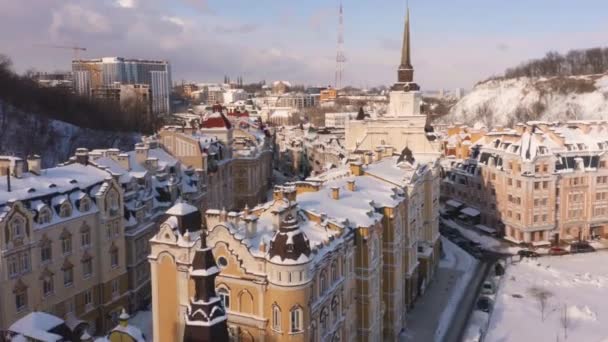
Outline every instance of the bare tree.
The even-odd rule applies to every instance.
[[[568,329],[571,325],[571,321],[569,315],[568,308],[567,304],[564,304],[562,312],[560,318],[560,322],[562,327],[564,331],[564,339],[568,339]]]
[[[539,308],[539,310],[541,314],[541,320],[544,321],[545,317],[545,313],[547,306],[549,298],[553,296],[553,294],[548,290],[544,288],[540,287],[533,287],[529,289],[529,292],[531,296],[537,300]]]

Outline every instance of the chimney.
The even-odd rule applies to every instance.
[[[354,162],[350,164],[350,172],[355,176],[362,176],[363,174],[363,167],[361,163],[359,162]]]
[[[355,180],[348,180],[347,183],[347,187],[349,191],[353,191],[353,193],[356,189]]]
[[[266,253],[266,243],[265,243],[263,238],[262,238],[259,245],[259,251],[263,253]]]
[[[15,178],[22,178],[24,169],[25,167],[25,162],[21,159],[15,159],[14,162],[13,170],[13,174]]]
[[[143,166],[148,158],[148,153],[149,149],[143,143],[139,143],[135,145],[136,159],[137,163]]]
[[[125,153],[122,153],[118,155],[118,159],[117,160],[120,165],[129,172],[131,169],[130,164],[130,160],[129,155]]]
[[[375,150],[374,161],[380,161],[382,159],[383,155],[383,150],[382,148],[378,148]]]
[[[89,157],[89,150],[85,148],[78,148],[76,151],[75,156],[76,154],[76,159],[77,163],[84,165],[88,165]]]
[[[11,182],[10,169],[8,166],[6,169],[7,185],[7,191],[10,192],[11,192]]]
[[[389,157],[393,156],[393,155],[395,151],[394,147],[392,146],[388,146],[386,147],[385,148],[385,156]]]
[[[257,225],[258,217],[253,215],[245,218],[247,232],[246,233],[247,238],[254,238],[257,233]]]
[[[27,158],[28,169],[29,171],[30,172],[36,175],[40,175],[41,173],[41,157],[37,155],[32,155]]]
[[[331,190],[331,195],[332,199],[337,200],[340,198],[340,188],[338,187],[332,187]]]
[[[369,152],[366,152],[364,155],[364,164],[367,165],[371,164],[373,159],[373,153]]]
[[[158,158],[148,158],[145,160],[145,164],[148,169],[150,169],[154,170],[158,169]]]

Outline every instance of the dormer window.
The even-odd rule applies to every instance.
[[[38,221],[37,219],[38,224],[45,224],[50,222],[51,220],[52,213],[50,209],[46,207],[42,209],[41,209],[38,215]]]
[[[71,216],[72,212],[72,209],[69,203],[65,202],[60,207],[60,211],[59,213],[60,217],[65,218]]]
[[[90,206],[90,201],[88,198],[84,198],[80,200],[80,206],[79,210],[82,212],[86,212],[90,210],[91,204]]]

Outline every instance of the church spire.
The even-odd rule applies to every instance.
[[[417,91],[421,88],[414,82],[414,69],[411,63],[411,50],[410,27],[410,16],[409,3],[406,12],[403,36],[403,40],[401,60],[398,70],[398,76],[397,83],[392,88],[392,90]]]
[[[410,44],[410,16],[409,5],[408,3],[406,14],[403,41],[402,52],[401,63],[400,68],[407,68],[412,69],[411,61]]]

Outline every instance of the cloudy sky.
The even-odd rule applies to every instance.
[[[245,81],[285,79],[298,83],[326,85],[334,81],[338,0],[20,0],[0,0],[0,53],[10,55],[18,72],[31,68],[48,71],[70,68],[71,50],[50,49],[43,45],[80,45],[89,49],[82,57],[119,56],[141,58],[167,59],[171,61],[175,80],[220,81],[225,73],[234,77],[242,74]],[[608,46],[608,0],[411,0],[413,58],[417,81],[426,89],[470,87],[477,81],[528,59],[539,57],[549,50],[566,51],[572,48]],[[345,8],[345,47],[347,59],[345,82],[357,86],[370,86],[392,83],[396,77],[406,0],[343,0]]]

